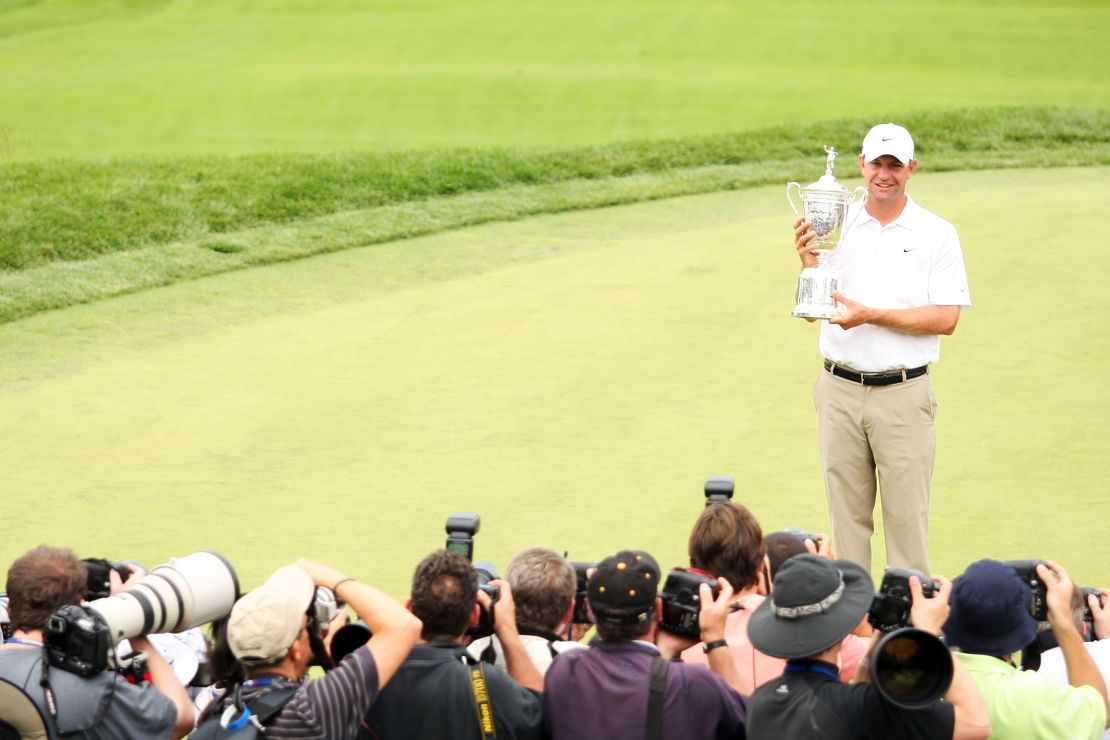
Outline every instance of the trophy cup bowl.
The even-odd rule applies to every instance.
[[[826,146],[827,159],[825,175],[816,182],[803,188],[798,182],[787,182],[786,193],[787,201],[796,215],[809,221],[815,235],[810,243],[816,247],[817,266],[803,268],[799,278],[797,292],[797,304],[792,313],[793,317],[826,320],[838,315],[837,303],[833,295],[839,288],[839,274],[828,265],[829,254],[838,247],[843,233],[846,229],[845,223],[849,206],[862,201],[867,191],[861,186],[851,190],[840,184],[832,174],[833,163],[838,154],[833,148]],[[791,195],[796,190],[803,206],[799,209]]]

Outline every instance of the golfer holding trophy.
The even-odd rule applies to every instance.
[[[790,182],[786,193],[800,192],[803,207],[795,223],[795,246],[802,264],[794,316],[821,321],[819,345],[824,364],[814,388],[818,440],[833,534],[840,555],[870,570],[875,497],[881,498],[888,566],[930,571],[927,552],[928,504],[935,452],[935,402],[928,367],[939,360],[940,334],[953,334],[962,309],[971,303],[959,238],[953,225],[921,207],[906,192],[907,183],[917,167],[914,142],[906,128],[887,122],[873,127],[865,136],[858,162],[865,186],[850,192],[831,175],[836,153],[826,146],[826,174],[807,188]]]

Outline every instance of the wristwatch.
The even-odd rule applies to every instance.
[[[724,647],[728,645],[727,641],[724,639],[719,639],[707,643],[703,646],[703,650],[706,654],[717,648]]]

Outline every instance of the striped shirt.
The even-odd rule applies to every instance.
[[[265,737],[269,739],[320,738],[339,740],[356,737],[363,718],[379,694],[378,672],[372,654],[368,649],[357,649],[343,659],[339,666],[325,674],[322,678],[306,681],[275,718],[266,723]],[[242,699],[247,702],[281,685],[277,683],[270,686],[243,686]],[[224,711],[221,706],[210,711]]]

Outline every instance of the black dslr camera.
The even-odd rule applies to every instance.
[[[480,527],[480,514],[469,512],[455,512],[448,517],[445,527],[447,535],[446,549],[461,554],[473,563],[473,548],[474,538]],[[496,578],[496,567],[487,561],[481,561],[473,566],[478,578],[478,587],[490,597],[492,605],[498,601],[500,594],[498,587],[489,585],[489,581]],[[479,624],[467,632],[470,637],[482,637],[492,635],[494,631],[494,616],[492,610],[486,610],[483,606]]]
[[[50,665],[87,678],[102,672],[109,667],[108,657],[112,642],[109,626],[94,612],[87,611],[81,606],[65,605],[47,620],[44,631],[44,645]]]
[[[1085,639],[1093,642],[1096,638],[1094,631],[1094,615],[1092,610],[1088,601],[1088,596],[1095,596],[1100,607],[1105,607],[1105,601],[1102,596],[1100,588],[1092,587],[1080,587],[1083,611],[1083,620],[1087,625],[1087,635]]]
[[[875,629],[888,633],[895,630],[912,626],[910,615],[912,599],[909,583],[910,576],[916,576],[922,585],[923,596],[931,599],[940,586],[919,570],[911,569],[886,568],[879,590],[875,595],[868,613],[868,620]]]
[[[119,575],[122,581],[127,581],[131,574],[126,564],[113,562],[105,559],[87,558],[80,561],[86,566],[87,574],[86,590],[84,597],[86,601],[92,601],[110,596],[110,574],[113,570]]]
[[[1048,565],[1046,560],[1011,560],[1005,561],[1030,588],[1031,592],[1030,613],[1035,620],[1039,622],[1046,621],[1048,617],[1047,596],[1047,587],[1036,572],[1036,565]]]
[[[700,635],[699,617],[701,605],[699,588],[702,583],[709,585],[715,600],[719,591],[719,585],[716,579],[703,571],[676,567],[671,570],[659,595],[662,601],[662,611],[660,628],[673,634],[697,639]]]
[[[721,476],[719,477],[712,477],[706,480],[704,490],[706,499],[705,504],[707,506],[718,503],[727,503],[732,499],[735,487],[734,479],[730,477]]]
[[[576,577],[576,590],[574,598],[574,607],[572,617],[572,624],[588,625],[592,624],[587,607],[588,593],[588,579],[587,574],[589,570],[596,568],[597,562],[571,561]]]

